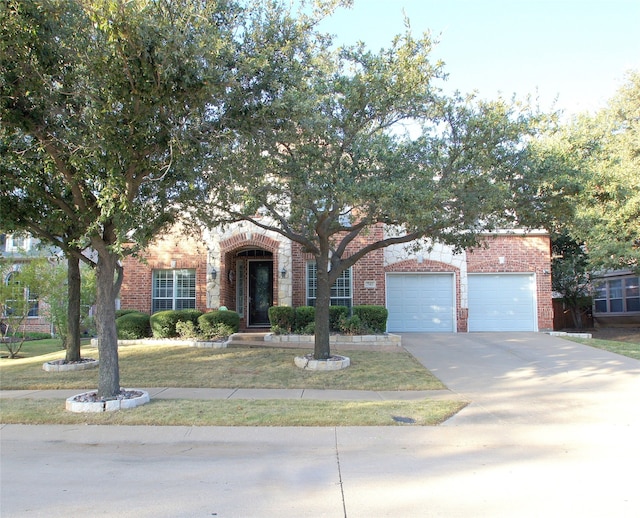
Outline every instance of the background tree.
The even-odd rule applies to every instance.
[[[40,146],[33,145],[32,139],[20,129],[4,126],[0,127],[0,220],[5,231],[25,231],[62,251],[66,259],[66,281],[60,283],[66,290],[63,305],[56,305],[56,317],[62,307],[66,312],[64,319],[56,318],[58,324],[65,322],[66,330],[56,327],[63,338],[66,351],[65,362],[73,362],[81,360],[80,340],[81,304],[80,298],[82,293],[80,267],[81,261],[93,266],[93,261],[83,253],[83,248],[87,242],[76,221],[61,209],[59,201],[63,200],[69,206],[74,205],[70,192],[64,189],[57,193],[52,193],[53,185],[42,182],[46,175],[45,171],[55,167],[51,159]]]
[[[58,264],[52,265],[50,273],[52,287],[45,300],[49,307],[48,312],[56,336],[61,338],[63,346],[67,351],[66,361],[77,361],[68,359],[68,350],[74,341],[74,337],[70,336],[70,326],[68,325],[69,311],[68,268],[62,259]],[[91,335],[93,331],[92,318],[89,311],[95,304],[95,272],[91,267],[81,264],[80,269],[81,281],[80,285],[79,312],[77,336],[81,338],[84,330],[88,330]]]
[[[586,244],[591,270],[623,269],[640,270],[640,73],[629,73],[627,81],[606,108],[594,115],[584,114],[565,126],[559,134],[554,136],[557,146],[570,162],[582,185],[579,193],[573,197],[575,217],[565,222],[567,230],[578,241]]]
[[[43,259],[31,259],[17,264],[13,259],[0,258],[0,328],[2,332],[2,343],[9,353],[9,358],[13,359],[17,357],[27,336],[27,332],[24,325],[29,316],[35,316],[34,312],[38,311],[39,300],[46,295],[50,284],[50,278],[47,274],[46,267],[47,262]]]
[[[591,297],[590,278],[588,264],[588,257],[584,246],[565,234],[554,237],[552,241],[552,288],[561,295],[562,300],[572,316],[574,327],[578,329],[583,329],[583,316],[591,305]]]
[[[277,232],[297,243],[315,258],[317,269],[317,287],[314,358],[329,358],[329,311],[331,286],[343,271],[374,250],[401,243],[413,244],[425,237],[423,244],[442,242],[461,248],[478,245],[478,234],[504,224],[520,223],[517,212],[539,198],[539,191],[527,184],[525,176],[530,163],[523,138],[533,130],[535,117],[504,101],[488,102],[456,96],[448,99],[440,93],[439,82],[444,76],[441,64],[429,61],[432,42],[428,34],[418,40],[409,33],[395,39],[391,48],[373,54],[360,46],[341,49],[333,54],[319,44],[300,68],[289,71],[297,87],[286,91],[276,107],[282,109],[282,124],[268,131],[252,132],[239,127],[231,150],[215,165],[217,171],[225,167],[229,188],[212,192],[206,207],[211,210],[202,219],[216,224],[228,221],[246,220],[266,230]],[[376,225],[384,225],[384,236],[358,246],[358,236],[371,236]],[[415,139],[401,131],[403,122],[421,130]]]

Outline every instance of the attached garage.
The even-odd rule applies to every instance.
[[[535,275],[526,273],[506,274],[468,274],[468,328],[469,332],[488,331],[537,331],[537,312]]]
[[[409,273],[387,274],[386,284],[387,288],[388,332],[455,332],[455,289],[454,274]]]

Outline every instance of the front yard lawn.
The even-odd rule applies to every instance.
[[[293,364],[294,355],[306,354],[308,350],[261,348],[198,349],[181,346],[130,345],[119,348],[121,383],[122,387],[275,388],[351,389],[380,391],[445,389],[442,383],[407,352],[333,351],[351,357],[351,366],[345,370],[333,372],[302,371]],[[249,400],[212,400],[200,401],[156,400],[132,410],[94,414],[77,414],[65,411],[61,399],[2,399],[0,418],[1,423],[47,424],[175,425],[190,426],[369,426],[404,425],[408,422],[418,425],[436,425],[458,412],[468,402],[448,400],[384,401]],[[23,359],[0,359],[0,390],[78,389],[89,390],[97,386],[98,370],[63,372],[46,372],[41,368],[44,362],[64,358],[64,352],[55,341],[28,342],[22,352]],[[98,358],[98,349],[85,345],[82,349],[82,357]]]
[[[294,355],[308,354],[308,350],[257,348],[202,349],[179,346],[128,345],[119,348],[121,387],[188,387],[211,388],[295,388],[377,390],[428,390],[445,388],[442,383],[407,352],[339,351],[351,357],[351,365],[348,369],[332,372],[316,372],[300,370],[293,363]],[[98,369],[72,372],[46,372],[41,368],[44,362],[64,358],[64,351],[49,345],[41,347],[39,356],[33,353],[38,347],[35,342],[30,344],[21,360],[0,359],[0,390],[29,389],[93,389],[97,387]],[[84,345],[81,356],[98,359],[98,349]]]

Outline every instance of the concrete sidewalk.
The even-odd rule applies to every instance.
[[[535,333],[505,334],[403,335],[403,344],[457,395],[473,402],[440,427],[405,426],[313,428],[57,426],[3,425],[0,435],[2,451],[0,511],[3,518],[28,516],[65,517],[73,516],[164,517],[400,517],[640,517],[640,500],[636,475],[640,453],[640,362],[557,338]],[[157,394],[171,395],[171,388]]]
[[[347,401],[419,400],[427,398],[432,399],[461,399],[460,395],[446,389],[440,390],[412,391],[379,391],[345,390],[303,389],[276,389],[210,388],[132,387],[147,391],[152,399],[202,400],[215,399],[291,399]],[[66,389],[64,390],[0,390],[0,399],[58,399],[63,400],[83,392],[81,389]]]

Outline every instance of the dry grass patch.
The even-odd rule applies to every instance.
[[[293,357],[309,352],[304,350],[265,348],[198,349],[181,346],[130,345],[119,348],[121,386],[131,387],[270,388],[294,388],[378,390],[428,390],[445,388],[442,383],[407,352],[345,351],[333,351],[340,354],[347,354],[351,359],[351,366],[345,370],[330,372],[314,372],[301,370],[293,364]],[[56,350],[16,360],[0,359],[0,390],[27,389],[84,389],[97,387],[98,370],[66,372],[46,372],[41,369],[44,362],[64,358],[64,351]],[[98,350],[86,345],[82,350],[82,357],[98,358]]]
[[[96,414],[87,413],[81,414],[67,412],[64,408],[64,402],[44,399],[18,399],[14,400],[3,400],[0,409],[0,424],[79,424],[104,425],[201,426],[380,426],[407,425],[393,417],[412,421],[414,425],[425,426],[438,425],[461,410],[468,403],[457,401],[424,400],[420,401],[374,401],[258,400],[213,400],[203,401],[181,400],[156,400],[134,409]]]

